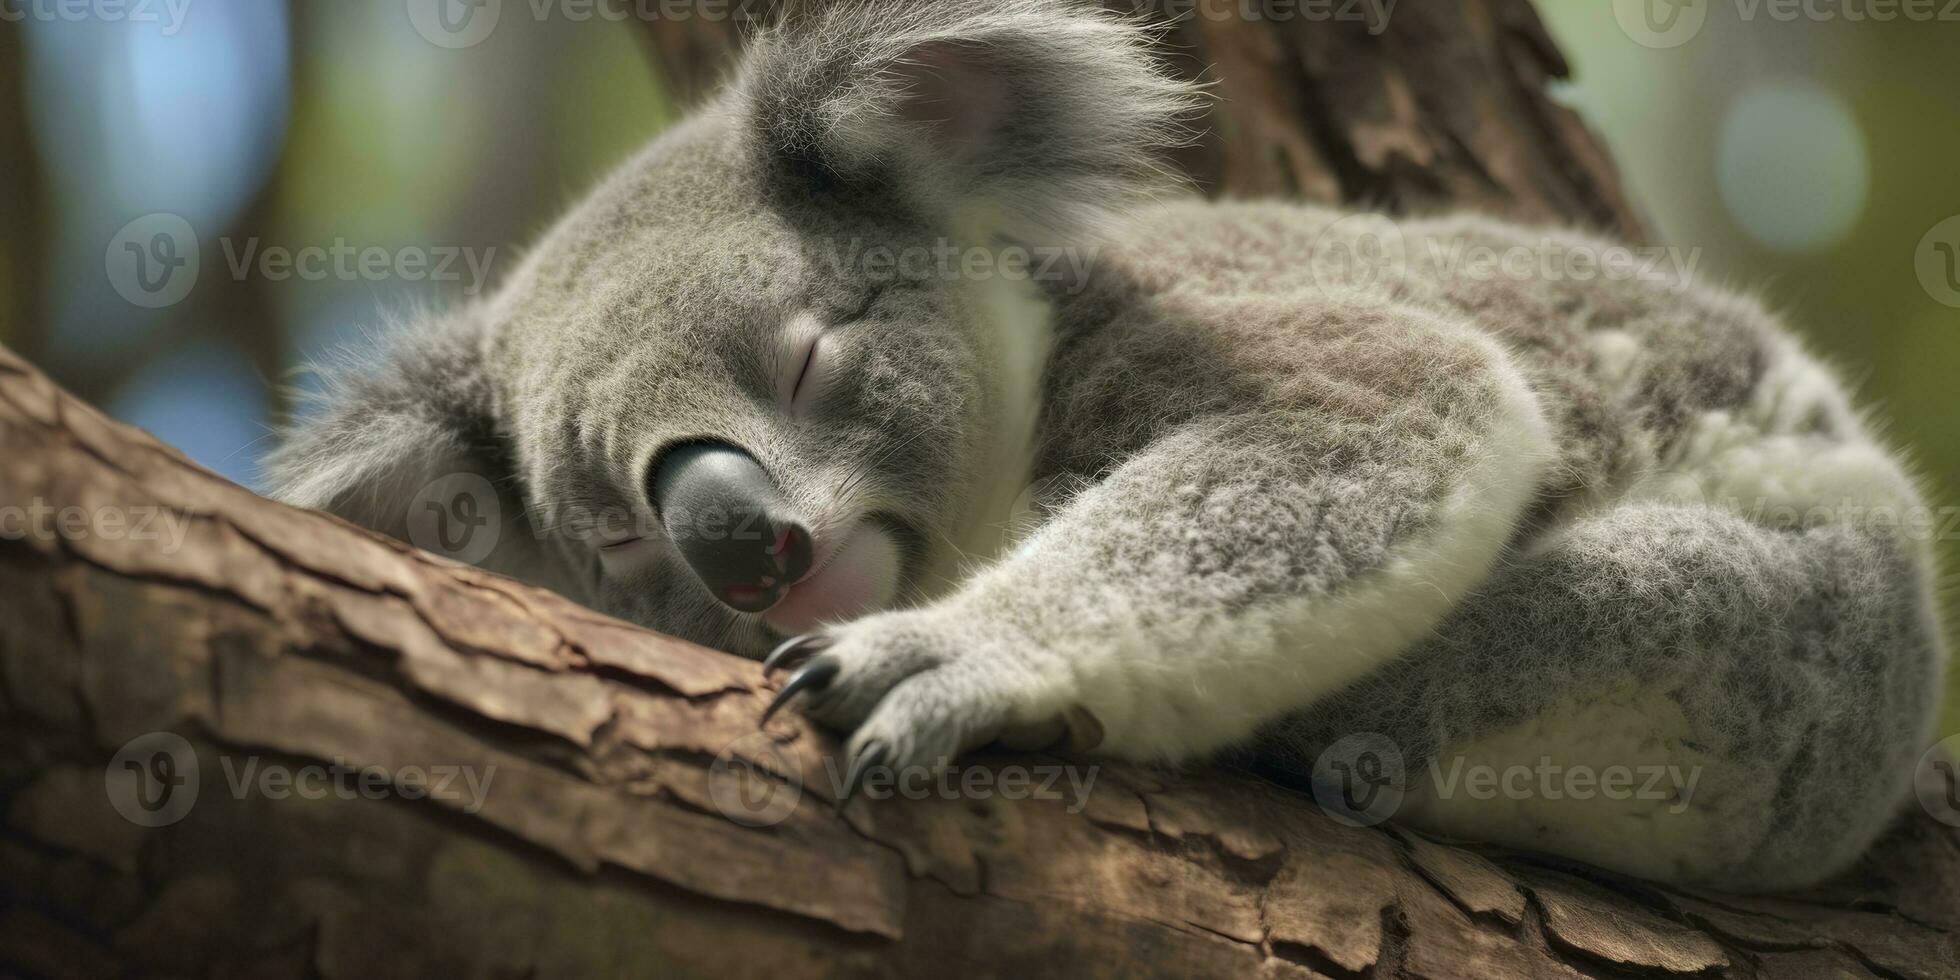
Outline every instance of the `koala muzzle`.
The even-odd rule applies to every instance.
[[[683,445],[666,453],[652,476],[650,491],[664,528],[686,562],[717,599],[737,611],[753,613],[768,609],[812,569],[813,547],[810,532],[793,517],[775,482],[752,456],[732,446],[713,442]]]

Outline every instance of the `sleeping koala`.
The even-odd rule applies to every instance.
[[[1026,745],[1070,735],[1112,756],[1161,764],[1230,756],[1306,785],[1322,752],[1364,732],[1401,752],[1399,819],[1441,832],[1553,852],[1658,879],[1758,890],[1809,883],[1850,863],[1895,814],[1932,727],[1943,662],[1929,545],[1905,530],[1921,499],[1833,378],[1754,302],[1678,279],[1470,275],[1446,260],[1462,247],[1604,253],[1605,242],[1466,216],[1389,222],[1286,202],[1208,204],[1166,185],[1159,152],[1180,139],[1195,96],[1155,65],[1135,24],[1068,0],[836,2],[756,40],[741,72],[713,103],[664,135],[560,223],[493,298],[399,333],[378,356],[335,368],[321,409],[294,427],[270,463],[276,495],[406,537],[430,481],[465,472],[496,486],[508,519],[484,565],[550,586],[610,614],[795,671],[777,698],[844,732],[852,783],[872,766],[937,765],[995,738]],[[1468,792],[1450,776],[1465,764],[1499,770],[1669,767],[1695,776],[1667,793]]]

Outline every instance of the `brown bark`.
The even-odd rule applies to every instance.
[[[614,622],[552,595],[254,496],[67,396],[22,361],[0,350],[0,505],[44,509],[44,525],[0,522],[0,804],[0,967],[31,974],[194,973],[361,976],[419,973],[728,975],[1599,976],[1930,977],[1960,974],[1960,833],[1914,809],[1859,868],[1831,886],[1798,896],[1744,899],[1665,888],[1491,849],[1456,847],[1393,828],[1346,828],[1302,797],[1240,776],[1101,766],[1085,807],[1030,797],[832,802],[831,739],[791,717],[755,728],[770,689],[755,665]],[[1192,166],[1223,189],[1382,199],[1404,207],[1451,201],[1632,227],[1633,219],[1592,139],[1541,92],[1558,59],[1521,2],[1471,0],[1399,10],[1380,41],[1348,30],[1205,25],[1208,58],[1231,58],[1235,100]],[[168,826],[143,827],[119,814],[109,794],[149,786],[113,762],[120,746],[154,731],[186,738],[199,778],[194,805]],[[375,798],[300,797],[253,778],[330,762],[390,775]],[[731,790],[786,787],[803,787],[780,823],[751,827],[726,818]],[[461,765],[489,783],[480,797],[417,798],[409,772]],[[1086,775],[1090,760],[999,754],[976,760],[973,771],[1068,763]],[[1237,69],[1245,59],[1275,68],[1257,85]]]

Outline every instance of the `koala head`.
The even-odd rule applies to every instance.
[[[603,611],[696,641],[754,656],[787,634],[926,597],[1002,526],[1026,477],[1048,334],[1046,298],[1028,276],[974,275],[1011,247],[1090,248],[1108,218],[1162,185],[1156,151],[1174,140],[1191,96],[1153,64],[1137,26],[1068,0],[1007,0],[991,3],[889,0],[826,4],[755,39],[743,68],[718,98],[660,138],[564,219],[487,301],[403,326],[378,349],[324,369],[327,394],[289,433],[268,464],[274,494],[440,550],[456,550],[452,519],[494,540],[461,556],[558,589]]]

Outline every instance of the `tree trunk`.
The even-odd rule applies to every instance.
[[[1729,975],[1779,977],[1955,976],[1960,959],[1960,833],[1915,808],[1855,871],[1800,897],[1742,898],[1664,888],[1562,863],[1333,821],[1304,797],[1227,773],[1168,774],[1043,754],[991,755],[962,766],[959,782],[835,807],[834,741],[790,715],[756,729],[772,686],[753,664],[615,622],[542,592],[250,494],[67,396],[18,358],[0,350],[0,783],[7,823],[0,837],[0,965],[26,974],[203,973],[369,977],[440,970],[495,975],[1082,975],[1408,977]],[[1352,23],[1190,22],[1174,38],[1190,61],[1223,64],[1212,135],[1186,163],[1216,190],[1369,200],[1408,209],[1452,202],[1639,230],[1595,141],[1542,90],[1564,68],[1526,5],[1510,0],[1402,5],[1379,37]],[[692,50],[679,90],[698,92],[715,32],[668,20],[653,30],[662,50]]]
[[[1158,48],[1181,76],[1210,86],[1213,107],[1197,125],[1203,136],[1174,161],[1207,193],[1240,197],[1287,196],[1410,212],[1468,207],[1525,221],[1576,223],[1638,240],[1644,224],[1625,197],[1610,157],[1576,114],[1550,97],[1548,84],[1569,77],[1569,66],[1527,0],[1103,0],[1111,10],[1137,13],[1166,28]],[[727,71],[726,48],[741,41],[740,27],[764,20],[791,0],[705,0],[724,16],[648,19],[647,35],[671,90],[693,98],[711,90]],[[835,0],[793,0],[804,9]]]

